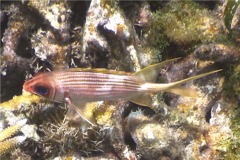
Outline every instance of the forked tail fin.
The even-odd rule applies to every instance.
[[[198,97],[198,93],[195,89],[191,88],[187,88],[180,86],[181,84],[212,74],[221,71],[222,69],[209,72],[191,77],[190,77],[186,79],[175,82],[169,83],[160,84],[156,83],[156,79],[159,74],[160,69],[165,65],[176,60],[180,58],[174,58],[176,59],[171,59],[160,63],[149,66],[145,68],[138,72],[134,73],[135,76],[142,80],[142,82],[146,82],[141,86],[142,91],[146,93],[154,93],[162,91],[167,92],[169,92],[183,96],[190,97]],[[147,94],[143,94],[135,97],[129,100],[137,104],[147,106],[151,105],[151,96]]]
[[[208,75],[221,71],[222,69],[218,70],[213,71],[198,75],[191,77],[178,81],[170,83],[159,84],[155,83],[147,83],[142,86],[146,85],[145,86],[145,90],[149,90],[151,92],[157,92],[162,91],[174,93],[182,96],[191,97],[197,97],[198,95],[197,91],[196,90],[191,88],[187,88],[180,86],[180,85],[189,81],[195,80]]]

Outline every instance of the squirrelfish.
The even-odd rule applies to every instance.
[[[44,73],[40,73],[24,83],[23,89],[34,94],[38,95],[55,102],[66,102],[73,106],[77,106],[79,104],[83,102],[89,102],[109,100],[124,99],[129,100],[137,104],[147,106],[151,106],[151,100],[150,93],[156,93],[162,91],[169,92],[177,94],[184,96],[192,97],[196,97],[198,94],[196,90],[182,87],[180,85],[188,81],[200,78],[213,73],[220,71],[221,70],[217,70],[210,72],[191,77],[186,79],[171,83],[154,83],[157,77],[162,66],[175,60],[179,58],[168,60],[160,63],[149,66],[136,73],[132,73],[122,72],[104,69],[82,69],[78,68],[56,71]],[[83,118],[90,123],[84,116],[84,113],[80,112],[84,110],[84,106],[82,109],[78,110]]]

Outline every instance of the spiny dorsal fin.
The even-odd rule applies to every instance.
[[[111,70],[109,70],[105,68],[71,68],[63,71],[76,72],[90,72],[99,73],[110,74],[125,75],[132,75],[132,73],[123,71]]]
[[[141,70],[133,74],[142,80],[144,80],[146,82],[156,82],[157,77],[159,74],[160,70],[163,66],[176,60],[180,58],[176,58],[168,60],[167,60],[160,63],[154,64],[144,68],[144,69]]]

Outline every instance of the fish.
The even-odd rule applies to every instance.
[[[78,112],[81,117],[90,124],[94,126],[93,120],[89,120],[89,117],[84,114],[86,109],[84,105],[79,105],[87,102],[91,102],[112,100],[123,99],[128,100],[139,105],[150,107],[152,102],[151,95],[152,94],[160,92],[169,92],[183,96],[190,97],[198,97],[199,95],[196,89],[182,87],[181,84],[218,72],[222,70],[216,70],[198,75],[178,81],[169,83],[156,83],[156,80],[159,74],[160,69],[165,65],[180,58],[175,58],[155,64],[151,65],[137,72],[132,73],[121,71],[110,70],[102,68],[95,69],[87,68],[75,68],[56,71],[39,73],[31,79],[26,81],[23,86],[24,90],[45,98],[54,102],[67,103]]]

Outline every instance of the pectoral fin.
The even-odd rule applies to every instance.
[[[93,109],[95,108],[91,107],[93,108],[89,107],[91,106],[95,106],[94,105],[90,105],[87,103],[82,103],[77,105],[79,106],[75,106],[75,104],[73,104],[69,98],[65,98],[66,101],[69,105],[68,111],[66,115],[68,117],[66,118],[76,122],[77,121],[79,121],[79,115],[80,117],[80,118],[88,123],[93,126],[96,125],[95,118],[94,120],[93,113]],[[90,101],[89,103],[91,103]],[[94,103],[96,103],[95,101]]]

